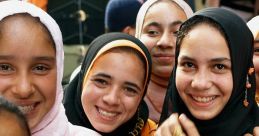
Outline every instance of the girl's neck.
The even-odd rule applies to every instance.
[[[149,119],[150,117],[153,121],[158,122],[162,111],[163,105],[164,100],[167,89],[167,85],[168,85],[169,78],[163,78],[152,74],[151,77],[151,79],[148,88],[147,93],[145,99],[146,102],[148,106],[149,110]]]

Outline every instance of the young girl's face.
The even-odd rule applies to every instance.
[[[143,28],[142,33],[140,39],[147,47],[148,48],[152,58],[152,74],[158,75],[159,76],[168,78],[169,77],[174,65],[175,54],[174,54],[176,38],[176,33],[178,30],[180,26],[187,18],[184,12],[176,3],[169,1],[161,1],[163,2],[158,2],[151,6],[148,10],[144,20]]]
[[[231,60],[229,51],[226,40],[224,38],[217,29],[206,24],[200,24],[192,29],[185,37],[182,42],[180,49],[177,68],[176,73],[176,86],[178,90],[180,96],[193,116],[198,119],[203,120],[208,120],[213,118],[219,114],[227,103],[231,95],[233,87],[233,81],[231,69]]]
[[[108,133],[112,132],[124,123],[128,121],[136,112],[139,104],[143,96],[144,92],[144,76],[143,63],[134,55],[127,53],[115,53],[111,52],[101,56],[96,60],[87,78],[85,85],[83,86],[82,99],[83,108],[86,115],[93,126],[97,130],[101,132]]]
[[[30,17],[17,16],[13,16],[8,18],[5,22],[1,24],[0,43],[0,95],[4,96],[7,99],[19,106],[19,107],[25,115],[28,121],[30,128],[35,127],[52,107],[54,103],[55,99],[56,91],[56,77],[57,73],[55,51],[54,46],[45,30],[38,22],[32,21],[32,19],[27,19]]]

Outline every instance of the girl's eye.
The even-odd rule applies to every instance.
[[[130,96],[134,96],[138,94],[138,91],[135,89],[131,87],[125,87],[125,90],[124,88],[126,95]]]
[[[36,73],[39,74],[45,74],[51,69],[49,67],[41,64],[38,64],[40,65],[36,65],[35,68],[34,66],[32,70]]]
[[[194,64],[190,62],[186,62],[182,64],[184,65],[183,66],[187,68],[194,68]]]
[[[102,88],[108,85],[108,82],[106,80],[99,78],[94,79],[92,80],[97,86]]]
[[[212,67],[214,67],[213,70],[214,72],[219,73],[224,73],[231,70],[231,66],[224,64],[216,64]]]
[[[159,34],[159,32],[154,30],[149,30],[148,33],[150,36],[155,36]]]
[[[179,68],[186,72],[191,72],[195,70],[196,68],[195,64],[189,61],[183,61],[181,62],[180,60],[179,67]]]
[[[10,73],[14,71],[14,69],[11,65],[7,64],[0,64],[0,73],[2,73],[6,74]]]
[[[254,51],[254,55],[259,55],[259,48],[255,48]]]
[[[215,68],[219,70],[224,70],[225,69],[225,65],[221,64],[217,64],[216,63]]]

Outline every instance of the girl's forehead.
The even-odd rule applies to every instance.
[[[11,36],[15,38],[17,35],[17,33],[19,33],[23,32],[25,34],[21,36],[23,37],[26,38],[26,33],[27,33],[33,37],[36,35],[39,37],[41,37],[53,46],[55,50],[55,44],[51,34],[50,33],[48,29],[37,17],[33,17],[30,15],[26,13],[20,13],[14,15],[8,16],[2,20],[0,22],[0,36]]]

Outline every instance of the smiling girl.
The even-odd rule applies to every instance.
[[[171,117],[163,123],[157,133],[157,135],[168,135],[176,133],[191,135],[195,136],[199,135],[222,136],[240,136],[248,133],[252,134],[255,127],[259,125],[259,110],[255,100],[255,77],[252,60],[253,54],[253,37],[245,22],[241,18],[229,11],[218,8],[208,8],[200,11],[181,25],[178,35],[175,60],[176,66],[172,74],[163,111],[163,116],[160,121],[163,121],[173,113]]]
[[[98,135],[97,133],[88,129],[77,126],[74,126],[68,122],[62,103],[63,92],[61,83],[63,71],[63,49],[62,36],[59,28],[55,21],[45,12],[39,8],[26,2],[18,1],[5,1],[0,3],[0,61],[0,95],[17,105],[26,117],[33,136],[54,136],[85,135],[87,134]]]
[[[156,127],[155,123],[148,119],[148,109],[146,104],[143,99],[146,93],[150,77],[151,67],[151,60],[150,55],[147,49],[139,40],[132,36],[121,33],[108,33],[98,37],[91,43],[82,65],[81,71],[80,72],[65,89],[65,94],[64,103],[69,121],[75,124],[89,128],[99,132],[104,136],[124,136],[128,135],[143,136],[152,136]]]

